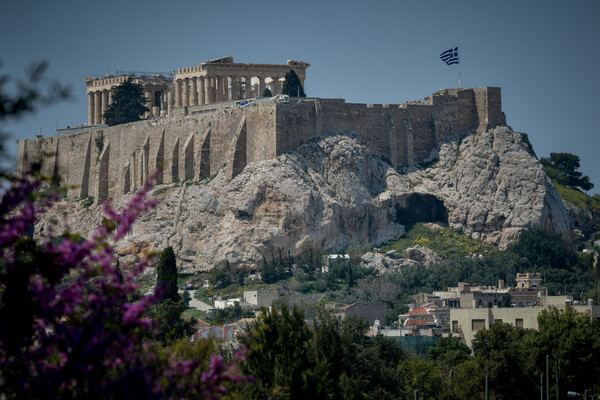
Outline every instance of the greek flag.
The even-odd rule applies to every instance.
[[[457,64],[459,64],[459,57],[458,46],[454,48],[447,50],[440,54],[440,59],[448,65]]]

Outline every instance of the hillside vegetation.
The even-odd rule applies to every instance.
[[[401,253],[408,248],[418,245],[429,248],[435,252],[443,259],[452,259],[475,255],[498,255],[500,251],[496,247],[471,238],[454,231],[448,227],[435,224],[419,223],[408,227],[405,235],[396,241],[387,245],[381,247],[380,250],[385,252],[395,250]]]
[[[590,196],[583,192],[577,189],[570,188],[562,185],[556,182],[553,182],[554,186],[565,202],[569,203],[585,211],[600,212],[600,198]]]

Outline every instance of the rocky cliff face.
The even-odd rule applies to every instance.
[[[350,133],[333,133],[303,144],[295,151],[271,160],[248,165],[243,172],[227,182],[222,171],[212,180],[158,186],[152,193],[161,201],[138,222],[126,243],[119,243],[123,255],[135,242],[160,249],[168,245],[174,246],[182,271],[206,270],[228,261],[233,267],[259,269],[263,259],[278,257],[280,253],[298,255],[311,248],[334,252],[349,246],[369,243],[374,246],[396,239],[404,233],[404,224],[421,221],[441,221],[476,238],[502,246],[515,239],[521,228],[541,225],[564,231],[571,229],[569,215],[560,197],[553,188],[536,158],[531,154],[525,136],[504,126],[488,132],[447,140],[431,158],[438,160],[426,169],[414,169],[400,173],[381,159],[371,156],[363,140]],[[48,231],[52,217],[63,212],[63,222],[85,236],[101,219],[100,210],[84,208],[81,202],[68,201],[60,204],[54,213],[45,217],[37,226],[38,232]],[[125,204],[125,197],[115,200],[115,204]]]

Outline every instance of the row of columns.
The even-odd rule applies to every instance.
[[[171,102],[172,95],[169,90],[152,90],[145,92],[146,102],[146,107],[150,110],[143,116],[147,118],[151,116],[156,117],[163,115],[170,115],[170,111],[172,107]],[[160,95],[156,96],[156,93]],[[157,101],[157,97],[158,97],[158,103]]]
[[[108,105],[112,104],[112,97],[115,91],[111,90],[105,89],[92,92],[88,92],[88,125],[93,125],[100,124],[104,123],[104,119],[103,115],[108,107]]]
[[[245,77],[223,76],[201,76],[179,79],[175,79],[175,107],[182,107],[201,105],[224,101],[246,99],[262,96],[266,84],[266,78],[249,76]],[[272,81],[269,85],[273,95],[281,93],[281,84],[280,77],[270,77]],[[258,79],[254,95],[251,82],[253,77]]]
[[[104,113],[113,102],[114,89],[105,89],[92,92],[88,92],[88,125],[95,125],[105,123]],[[170,98],[173,96],[166,90],[159,91],[160,93],[159,102],[157,105],[155,94],[158,91],[146,91],[145,96],[147,100],[146,105],[150,110],[143,116],[146,117],[154,116],[157,117],[163,114],[170,114],[170,107],[167,110],[167,106],[172,106]]]

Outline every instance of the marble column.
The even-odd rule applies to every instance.
[[[238,100],[238,89],[237,80],[238,78],[234,76],[232,76],[231,79],[231,100],[233,101]]]
[[[94,93],[92,92],[88,92],[88,125],[90,125],[90,126],[95,124],[94,111],[95,113],[94,104]]]
[[[171,116],[172,108],[173,110],[174,96],[173,89],[169,89],[166,94],[167,106],[167,115],[170,116]]]
[[[245,78],[245,97],[246,99],[250,99],[252,96],[252,94],[251,77],[249,76]]]
[[[206,102],[205,80],[202,76],[198,78],[199,85],[198,86],[199,101],[198,103],[203,106]]]
[[[101,106],[102,100],[101,91],[96,91],[94,92],[94,96],[95,114],[94,112],[95,118],[95,124],[101,124],[102,122],[102,104]]]
[[[227,76],[223,78],[223,101],[228,101],[229,99],[229,77]]]
[[[152,92],[146,90],[145,95],[146,100],[145,105],[148,109],[149,110],[145,113],[145,117],[147,118],[152,116],[152,110],[153,106],[152,101]]]
[[[183,95],[183,106],[186,107],[190,105],[189,98],[189,78],[184,78],[183,81],[182,93]]]
[[[222,80],[220,86],[221,94],[222,98],[221,96],[222,101],[227,101],[228,99],[228,78],[227,76],[223,76],[221,80]]]
[[[263,87],[264,85],[264,81],[262,77],[256,77],[258,78],[258,82],[256,92],[256,96],[257,98],[262,97],[264,89]]]
[[[102,123],[105,123],[104,113],[105,113],[108,107],[108,92],[105,88],[105,90],[102,90],[101,95],[102,102],[101,107],[101,115],[102,113],[101,119]]]
[[[198,97],[197,82],[197,78],[192,76],[191,80],[190,99],[190,106],[194,106],[198,105]]]
[[[273,89],[272,91],[273,95],[276,95],[281,93],[281,82],[278,80],[281,78],[277,77],[274,77],[273,80],[272,85]]]
[[[238,100],[241,98],[240,93],[240,80],[241,79],[236,76],[232,76],[231,79],[231,100]]]
[[[181,80],[179,79],[178,78],[175,82],[175,107],[182,107],[181,85]]]
[[[209,90],[209,101],[206,103],[213,103],[217,101],[217,94],[216,96],[217,90],[216,91],[217,85],[217,81],[215,76],[211,76],[210,79],[210,84],[207,86]]]
[[[222,76],[218,76],[216,80],[216,88],[215,86],[216,92],[216,102],[221,102],[223,95],[222,97],[223,78]]]

